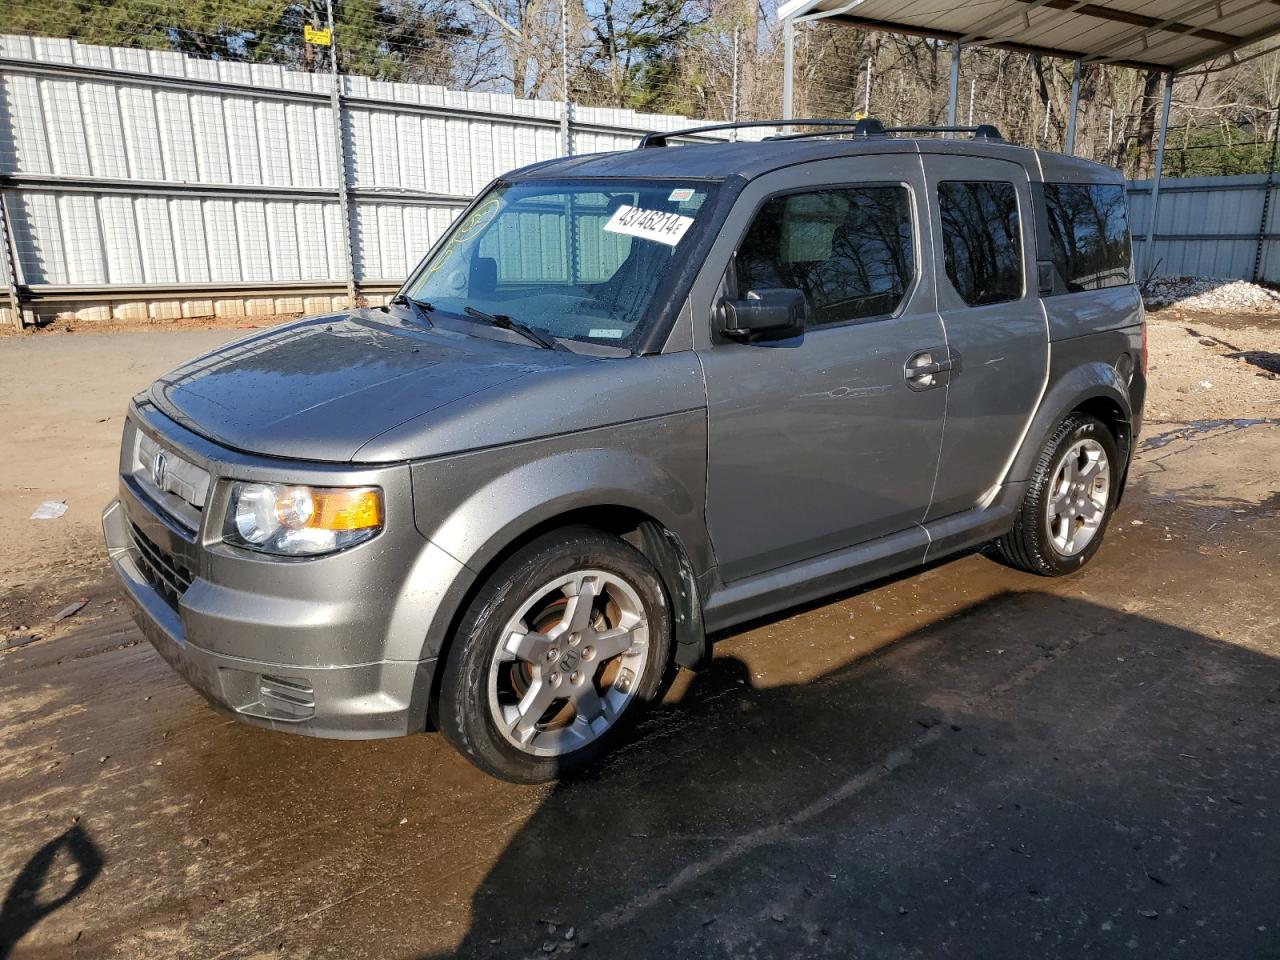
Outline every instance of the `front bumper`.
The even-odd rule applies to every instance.
[[[162,416],[147,404],[133,404],[126,422],[122,444],[119,495],[102,516],[109,557],[142,632],[174,669],[216,707],[254,725],[322,737],[359,739],[400,735],[425,730],[434,672],[451,613],[473,578],[463,565],[416,532],[410,475],[406,466],[358,467],[283,461],[243,454],[220,447]],[[386,527],[376,538],[343,552],[300,561],[280,561],[223,545],[219,531],[208,532],[208,517],[225,515],[228,479],[381,487],[386,497]],[[193,477],[201,470],[213,480],[205,503],[176,505],[139,481],[134,442],[141,434],[175,453]]]
[[[140,547],[130,533],[130,521],[123,503],[116,499],[103,513],[103,526],[111,564],[123,587],[134,618],[147,639],[178,674],[217,708],[253,725],[328,738],[357,739],[398,736],[424,729],[425,696],[429,693],[436,660],[384,661],[338,666],[304,666],[257,661],[213,652],[188,641],[183,616],[230,621],[244,619],[245,609],[219,610],[218,590],[202,589],[198,611],[187,612],[181,599],[175,605],[149,581],[140,566]],[[253,612],[258,629],[268,629],[274,612],[264,598]],[[197,580],[187,592],[198,591],[202,584]],[[223,598],[238,605],[239,596]]]

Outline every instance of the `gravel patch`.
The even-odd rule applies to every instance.
[[[1280,292],[1260,285],[1238,280],[1226,280],[1197,277],[1165,277],[1152,279],[1144,292],[1144,300],[1148,308],[1157,308],[1175,305],[1186,310],[1209,312],[1221,311],[1280,315]]]

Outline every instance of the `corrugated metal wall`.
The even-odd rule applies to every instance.
[[[365,292],[396,287],[472,196],[498,173],[561,154],[560,103],[342,77],[342,156],[333,124],[329,76],[284,70],[280,67],[201,60],[165,52],[90,46],[67,40],[0,35],[0,168],[22,285],[38,298],[104,304],[75,311],[81,315],[196,316],[241,290],[265,312],[311,309],[303,294],[345,290],[347,268],[338,198],[343,163],[346,167],[354,277]],[[673,130],[691,125],[685,117],[574,107],[571,117],[573,153],[630,148],[644,130]]]
[[[396,287],[472,196],[497,173],[561,153],[561,103],[343,77],[341,147],[333,125],[329,77],[270,66],[193,59],[173,53],[82,45],[70,40],[0,35],[0,184],[18,261],[18,282],[30,297],[89,318],[143,319],[228,313],[314,311],[344,302],[348,270],[343,231],[349,230],[354,276],[362,291],[375,297]],[[1264,177],[1164,180],[1153,262],[1157,273],[1250,278],[1258,248]],[[571,111],[571,150],[584,153],[629,148],[644,130],[675,130],[691,125],[682,117],[577,107]],[[1278,215],[1272,203],[1260,277],[1280,283],[1280,250],[1274,242]],[[1143,237],[1150,184],[1130,185],[1131,223],[1140,246]],[[343,225],[339,202],[344,165],[351,221]]]
[[[1161,181],[1158,216],[1154,231],[1154,249],[1146,262],[1154,267],[1156,276],[1189,276],[1253,280],[1255,263],[1261,249],[1258,280],[1280,284],[1280,218],[1277,214],[1277,185],[1272,185],[1265,229],[1262,223],[1264,201],[1268,188],[1268,178],[1263,174],[1242,176],[1166,179]],[[1151,199],[1151,181],[1133,181],[1128,188],[1130,220],[1137,251],[1141,251],[1146,235]]]

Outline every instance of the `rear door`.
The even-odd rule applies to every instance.
[[[1017,163],[996,159],[933,154],[924,159],[935,245],[938,308],[943,320],[952,369],[947,391],[946,427],[929,521],[982,504],[1001,482],[1029,426],[1047,382],[1049,351],[1048,324],[1035,279],[1034,224],[1032,197],[1026,171]]]
[[[739,343],[716,335],[699,351],[709,397],[707,518],[722,577],[728,582],[909,528],[922,520],[928,507],[942,434],[946,373],[910,374],[912,357],[943,355],[946,340],[934,305],[922,173],[917,156],[843,158],[802,165],[759,178],[745,188],[706,263],[715,284],[696,308],[712,327],[717,296],[745,297],[749,289],[786,287],[803,292],[810,312],[804,336],[776,342]]]

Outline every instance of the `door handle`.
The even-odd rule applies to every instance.
[[[952,365],[950,361],[943,361],[939,362],[929,362],[909,367],[907,372],[912,379],[917,379],[924,376],[931,375],[950,370]]]
[[[932,354],[927,351],[922,351],[911,356],[904,366],[904,377],[908,386],[916,390],[924,390],[939,385],[938,374],[952,370],[954,365],[951,359],[934,360]]]

